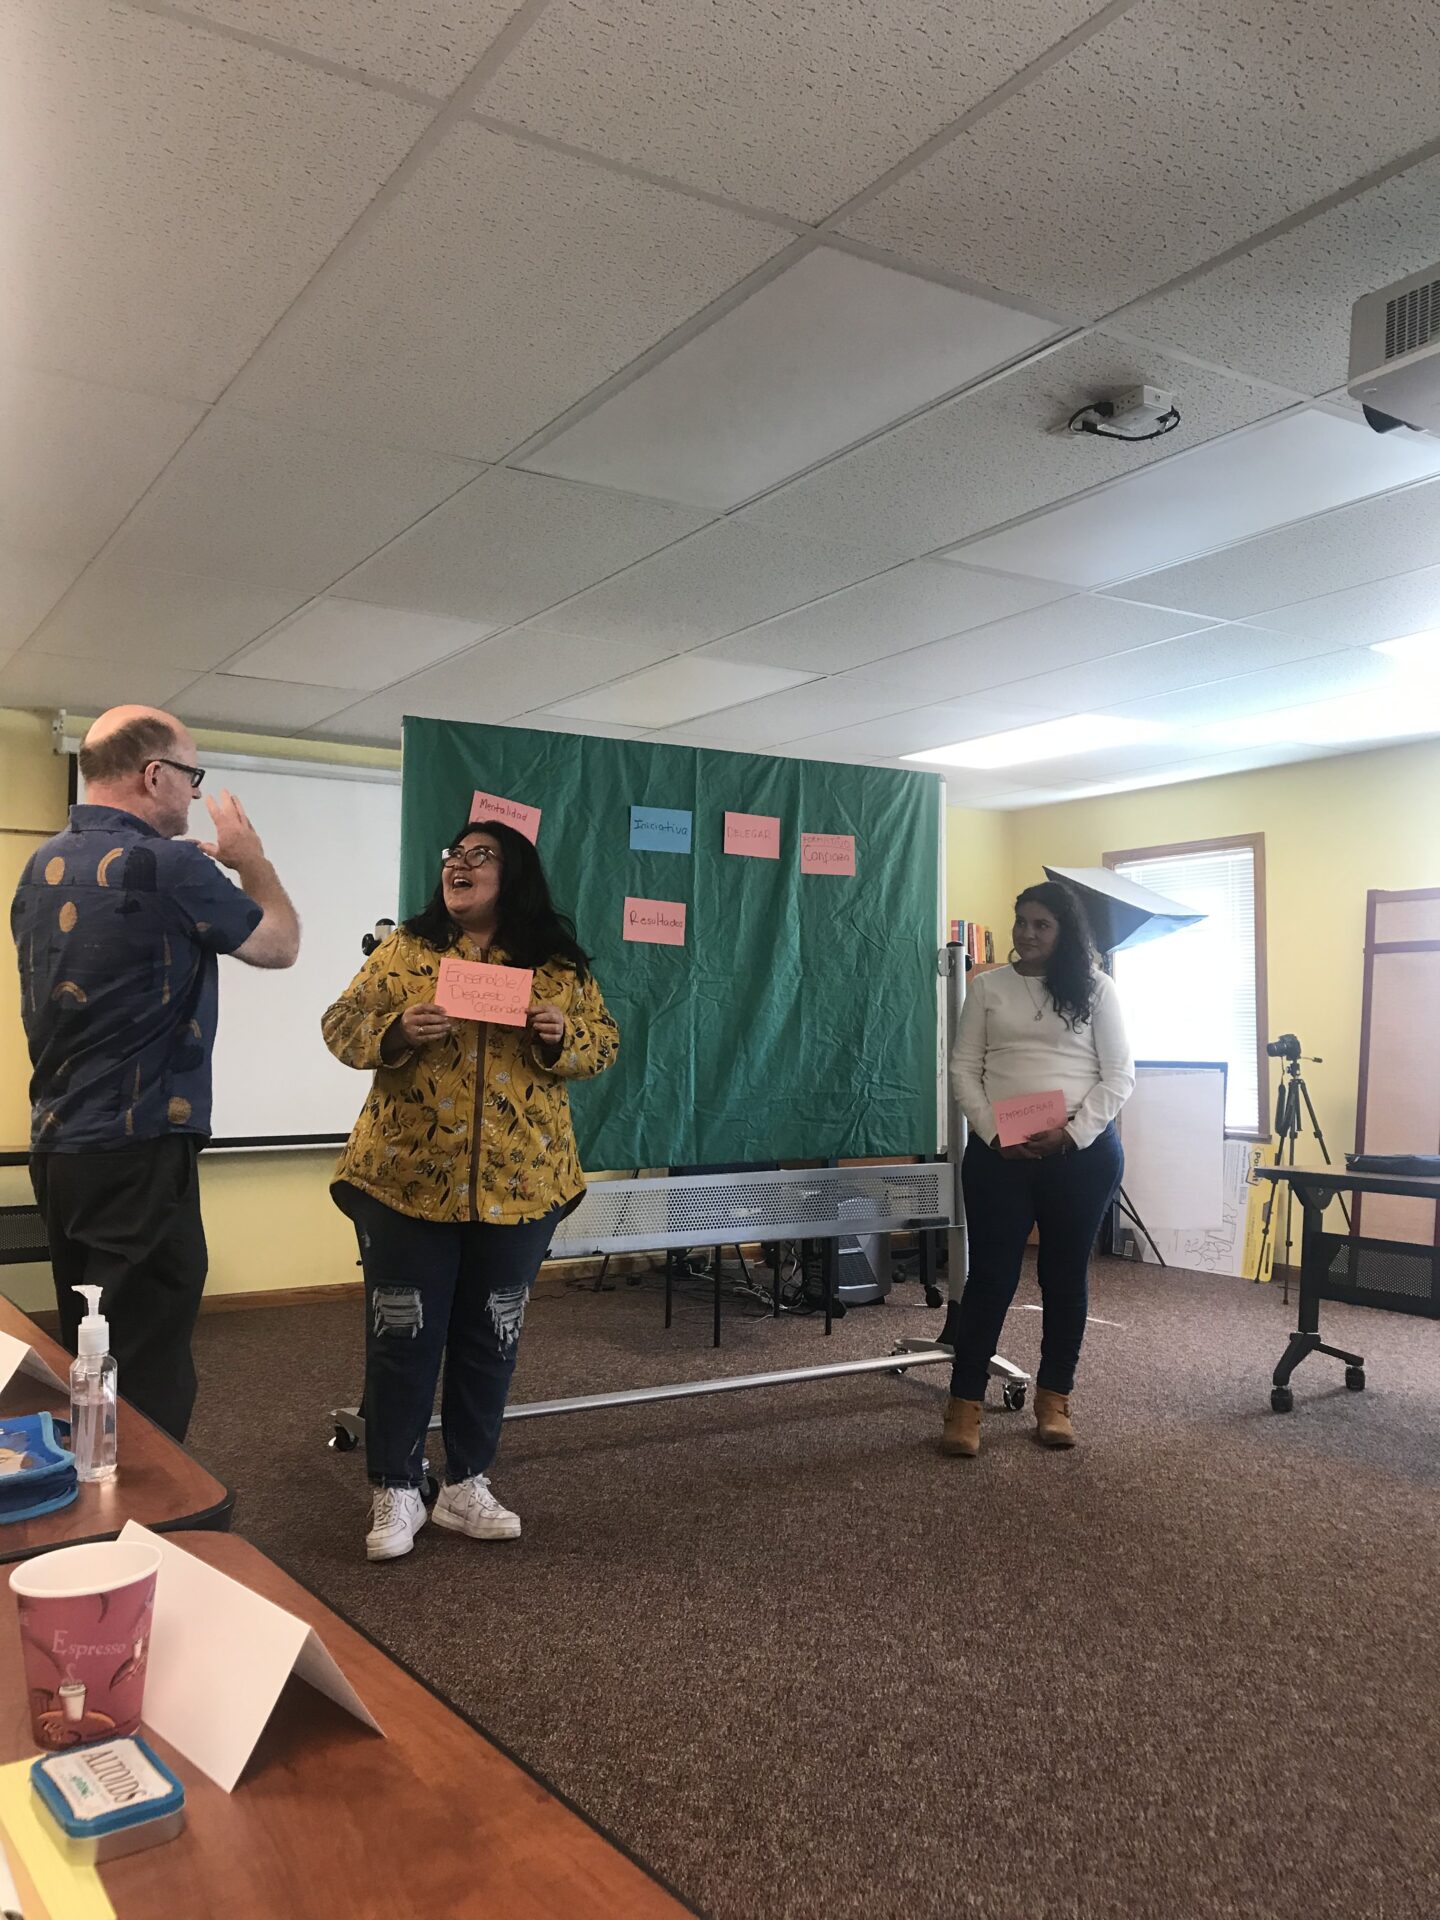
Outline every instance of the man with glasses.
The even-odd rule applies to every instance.
[[[90,729],[78,753],[86,803],[72,807],[68,826],[35,852],[21,877],[10,914],[20,967],[22,1008],[32,1066],[31,1178],[47,1230],[63,1341],[73,1351],[84,1304],[74,1286],[100,1284],[123,1396],[178,1440],[184,1438],[197,1389],[190,1342],[209,1263],[199,1206],[197,1155],[210,1132],[211,1060],[218,1016],[218,955],[228,953],[257,968],[287,968],[299,955],[299,919],[241,805],[227,792],[206,801],[215,834],[209,843],[183,839],[204,776],[191,735],[173,715],[129,705],[107,711]]]

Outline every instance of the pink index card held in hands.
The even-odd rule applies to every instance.
[[[1068,1118],[1066,1102],[1062,1091],[1052,1090],[994,1102],[992,1109],[995,1117],[999,1142],[1002,1147],[1021,1145],[1034,1133],[1065,1126]]]
[[[727,811],[724,816],[724,854],[779,860],[780,856],[780,818]]]
[[[629,941],[676,946],[685,946],[686,904],[627,897],[624,904],[624,939]]]
[[[496,820],[508,825],[521,834],[533,844],[537,843],[542,809],[476,789],[472,798],[470,819],[474,821]]]
[[[829,874],[853,878],[856,874],[856,844],[854,835],[815,833],[801,834],[801,874]]]
[[[525,1026],[531,997],[534,970],[460,960],[446,955],[440,964],[434,1005],[453,1018],[513,1026]]]

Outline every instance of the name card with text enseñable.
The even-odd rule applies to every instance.
[[[629,941],[676,946],[685,945],[686,904],[627,897],[624,904],[624,939]]]
[[[521,834],[533,844],[537,843],[542,809],[476,789],[472,798],[470,817],[472,821],[496,820],[508,825]]]
[[[1064,1127],[1069,1117],[1065,1097],[1061,1090],[1051,1090],[994,1102],[992,1108],[997,1126],[997,1136],[1002,1147],[1022,1144],[1032,1134],[1058,1127]]]
[[[187,1552],[169,1537],[156,1534],[131,1520],[118,1537],[145,1542],[161,1551],[144,1695],[143,1721],[225,1791],[233,1791],[292,1672],[383,1737],[383,1732],[313,1627]]]
[[[61,1378],[38,1353],[26,1343],[11,1335],[0,1332],[0,1391],[18,1374],[24,1374],[63,1393],[68,1393],[68,1381]]]
[[[807,874],[828,874],[852,878],[856,873],[856,844],[854,835],[801,833],[801,872]]]
[[[780,856],[780,818],[727,811],[724,816],[724,854],[779,860]]]
[[[512,1026],[525,1026],[531,999],[534,970],[461,960],[447,955],[440,962],[434,1005],[454,1018]]]
[[[632,806],[630,812],[630,849],[690,854],[692,848],[693,814],[687,810]]]

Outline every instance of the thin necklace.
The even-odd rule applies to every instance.
[[[1017,968],[1017,976],[1024,981],[1029,996],[1036,1009],[1033,1020],[1038,1023],[1043,1020],[1045,1008],[1044,1003],[1044,992],[1043,988],[1038,1002],[1035,998],[1029,977],[1019,973]]]

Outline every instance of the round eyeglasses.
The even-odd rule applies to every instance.
[[[492,861],[503,864],[503,858],[498,849],[487,845],[472,845],[454,846],[442,849],[442,865],[464,865],[472,869],[481,869]]]

